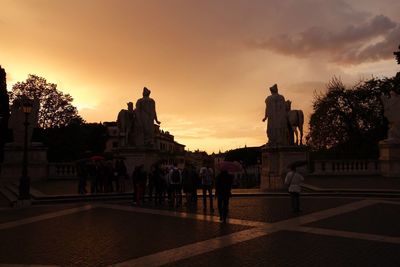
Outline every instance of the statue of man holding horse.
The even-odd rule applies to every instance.
[[[285,99],[282,95],[278,94],[278,88],[276,83],[270,89],[271,95],[266,98],[265,103],[266,103],[265,116],[262,121],[264,122],[268,120],[267,126],[268,146],[284,146],[288,145],[287,131],[288,129],[287,125],[286,108]]]
[[[153,147],[154,143],[154,123],[155,121],[158,125],[162,123],[158,120],[156,111],[155,102],[150,96],[151,91],[148,88],[144,87],[142,92],[143,97],[137,100],[136,105],[136,120],[138,123],[138,128],[142,135],[144,146],[149,147]]]

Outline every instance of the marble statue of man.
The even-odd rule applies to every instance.
[[[263,118],[263,122],[268,121],[267,126],[268,146],[283,146],[288,145],[287,130],[286,108],[285,99],[282,95],[278,94],[278,88],[276,83],[271,88],[270,86],[271,95],[267,97],[265,101],[266,105],[265,113],[265,117]]]
[[[390,92],[390,97],[389,97],[382,95],[381,98],[384,108],[384,114],[387,119],[389,123],[388,139],[391,140],[396,140],[400,141],[400,96],[393,91]]]
[[[156,111],[155,102],[150,96],[151,91],[148,88],[144,87],[143,92],[143,97],[137,100],[136,105],[136,115],[140,129],[143,135],[143,142],[145,146],[152,147],[154,143],[154,129],[155,131],[154,122],[160,124],[161,122],[157,120],[157,115]]]

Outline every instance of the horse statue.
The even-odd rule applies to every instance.
[[[133,141],[132,135],[134,134],[134,130],[135,112],[133,108],[133,104],[134,103],[130,102],[126,105],[128,105],[128,109],[123,109],[118,113],[117,122],[117,126],[119,130],[119,146],[123,147],[128,146],[132,146],[134,142]]]
[[[302,145],[303,132],[304,116],[303,111],[301,110],[291,110],[291,101],[287,99],[286,104],[286,109],[287,115],[288,127],[290,127],[289,132],[293,132],[295,135],[296,139],[295,144],[298,145]],[[300,140],[299,137],[299,132],[300,134]],[[293,137],[290,138],[293,140]]]

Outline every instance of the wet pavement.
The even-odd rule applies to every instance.
[[[231,218],[265,222],[275,222],[294,217],[300,214],[294,214],[291,209],[291,202],[290,198],[286,196],[266,197],[258,197],[235,197],[231,198],[230,203],[231,208],[229,214]],[[301,215],[307,214],[360,200],[357,198],[327,197],[308,197],[306,196],[301,198],[301,207],[302,211]],[[196,205],[186,206],[172,209],[184,212],[214,215],[218,215],[217,206],[217,201],[214,199],[214,213],[211,212],[209,206],[209,199],[207,199],[207,209],[203,211],[202,197],[199,197]],[[142,206],[148,208],[164,209],[171,210],[167,203],[156,206],[150,201],[146,201]],[[131,205],[131,202],[125,202],[119,202],[123,205]]]
[[[176,262],[166,265],[170,267],[183,267],[190,266],[194,267],[209,266],[211,262],[213,266],[247,266],[251,267],[280,266],[302,266],[306,267],[313,266],[388,266],[400,266],[400,260],[398,254],[400,251],[400,246],[396,245],[357,240],[345,238],[329,237],[312,234],[292,232],[290,231],[281,231],[269,235],[241,243],[222,249]]]
[[[189,208],[171,209],[166,205],[158,207],[148,202],[139,207],[127,201],[109,201],[90,204],[58,204],[15,209],[0,209],[0,266],[10,264],[18,266],[41,265],[74,266],[271,266],[400,266],[400,229],[400,202],[382,199],[327,197],[302,197],[302,213],[295,214],[291,212],[289,197],[259,197],[236,197],[231,200],[230,220],[225,224],[219,222],[216,212],[203,212],[201,199]]]

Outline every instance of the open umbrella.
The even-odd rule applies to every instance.
[[[90,159],[90,160],[95,161],[101,161],[105,159],[104,157],[99,155],[94,155],[96,156],[92,156]]]
[[[230,173],[241,172],[244,170],[239,162],[235,162],[223,161],[219,163],[218,163],[216,167],[221,171],[225,170],[226,171]]]

